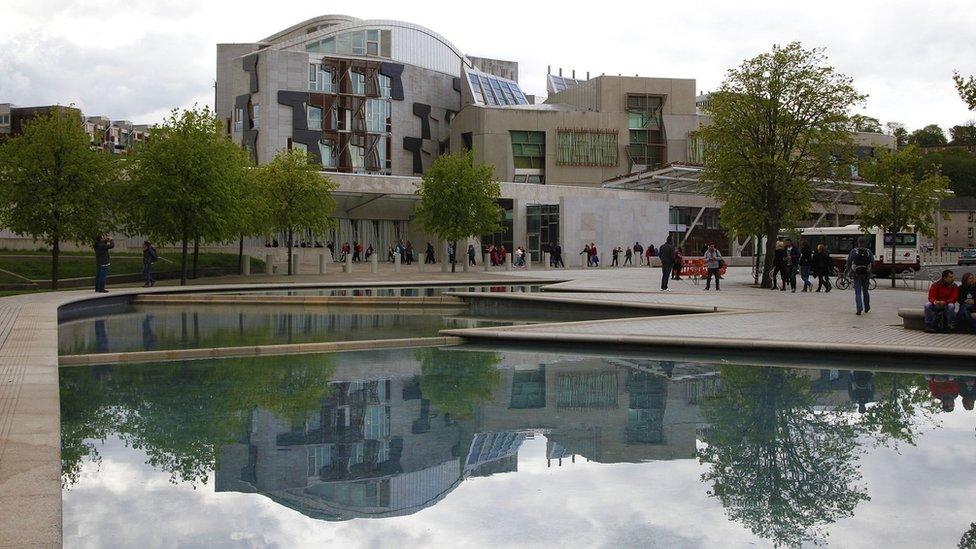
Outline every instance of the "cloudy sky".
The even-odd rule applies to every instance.
[[[519,61],[521,84],[527,93],[545,94],[546,65],[584,72],[694,78],[702,92],[719,85],[726,69],[778,43],[800,40],[806,47],[825,46],[832,63],[871,96],[862,112],[886,121],[901,121],[911,129],[933,122],[946,127],[976,118],[957,97],[951,79],[953,69],[976,74],[976,12],[969,1],[844,1],[798,2],[764,1],[663,3],[607,1],[561,10],[550,9],[544,1],[494,7],[467,2],[375,0],[363,5],[355,3],[340,11],[362,18],[394,18],[425,25],[442,34],[468,54]],[[24,105],[74,102],[86,112],[139,122],[158,122],[170,108],[212,103],[216,42],[253,42],[300,21],[335,10],[336,3],[287,0],[208,0],[4,0],[0,44],[0,101]]]

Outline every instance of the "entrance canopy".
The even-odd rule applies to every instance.
[[[668,194],[672,193],[685,194],[708,195],[713,184],[703,179],[703,166],[680,164],[672,164],[662,168],[628,174],[607,181],[603,184],[604,188],[652,192]],[[841,204],[857,204],[856,195],[859,190],[874,188],[873,184],[858,180],[816,179],[811,182],[813,193],[813,201],[822,205]]]

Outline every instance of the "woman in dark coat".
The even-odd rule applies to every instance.
[[[785,249],[783,241],[777,241],[775,245],[775,249],[773,261],[772,290],[776,290],[778,285],[777,280],[781,278],[782,282],[781,292],[786,290],[788,272],[787,274]]]
[[[818,281],[816,292],[820,292],[823,287],[827,293],[831,291],[831,287],[830,276],[832,272],[833,263],[823,244],[819,244],[812,258],[812,267],[813,273]]]

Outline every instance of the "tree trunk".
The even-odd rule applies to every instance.
[[[761,241],[761,235],[754,235],[755,241],[753,248],[755,257],[753,261],[754,265],[754,284],[759,285],[761,282],[760,263],[760,248],[759,244]]]
[[[184,230],[183,235],[182,242],[181,265],[181,274],[180,285],[184,287],[187,283],[187,270],[188,248],[188,235],[186,230]]]
[[[293,275],[293,265],[292,261],[293,247],[293,230],[289,228],[288,235],[288,246],[287,261],[288,265],[287,269],[287,273],[289,276]]]
[[[242,275],[244,274],[244,260],[245,262],[244,253],[244,239],[243,234],[239,240],[239,259],[238,264],[239,269],[239,274]]]
[[[193,248],[192,269],[192,278],[195,279],[198,277],[198,266],[199,244],[199,237],[195,237],[194,242]]]
[[[761,288],[772,288],[775,282],[770,274],[775,254],[776,239],[778,234],[778,229],[772,228],[767,228],[766,235],[765,255],[763,263],[763,268],[761,282]]]
[[[60,245],[59,240],[59,236],[56,232],[54,235],[52,250],[52,267],[51,286],[52,290],[58,290],[59,275]]]
[[[449,254],[449,258],[451,262],[451,273],[455,273],[457,245],[457,240],[452,241],[452,245],[454,252],[453,254]]]

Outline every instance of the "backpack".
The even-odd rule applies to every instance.
[[[862,247],[860,247],[855,250],[853,257],[853,270],[856,274],[865,275],[870,271],[871,263],[871,256],[870,251]]]

